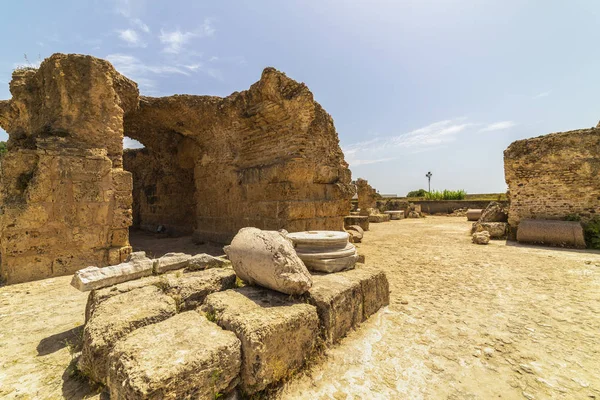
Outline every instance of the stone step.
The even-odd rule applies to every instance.
[[[114,296],[129,292],[129,291],[152,285],[160,288],[163,292],[176,299],[180,311],[192,309],[201,305],[208,294],[219,291],[230,289],[235,287],[236,275],[232,268],[215,268],[201,271],[188,272],[180,274],[178,273],[169,273],[159,276],[153,276],[116,285],[111,287],[98,290],[93,290],[88,297],[85,316],[87,321],[101,303]]]
[[[84,328],[82,353],[78,363],[78,368],[87,376],[97,382],[105,383],[108,371],[108,355],[117,342],[131,332],[141,327],[162,321],[176,314],[177,309],[175,300],[154,286],[146,286],[107,299],[97,306]]]
[[[247,396],[255,393],[299,370],[313,351],[317,338],[319,321],[316,308],[312,305],[290,299],[290,297],[280,293],[259,287],[245,287],[211,294],[206,299],[202,309],[210,320],[214,319],[222,328],[234,332],[242,343],[241,389]]]
[[[133,332],[115,346],[109,356],[110,371],[107,384],[111,400],[128,399],[181,399],[185,398],[206,399],[215,399],[232,390],[237,385],[241,362],[241,344],[235,334],[224,330],[195,311],[181,313],[160,323],[141,328]]]
[[[342,271],[354,268],[355,265],[359,257],[356,253],[346,257],[326,259],[311,259],[303,260],[306,266],[309,270],[314,272],[333,273]]]
[[[389,284],[384,272],[372,267],[362,266],[355,269],[333,274],[313,274],[313,286],[305,296],[308,302],[316,306],[320,321],[321,333],[326,342],[331,343],[337,342],[351,330],[356,328],[359,324],[381,308],[389,304]]]

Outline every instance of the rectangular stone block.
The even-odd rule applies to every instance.
[[[242,288],[211,294],[206,299],[202,309],[208,317],[215,320],[222,328],[234,332],[242,343],[241,389],[248,395],[255,393],[278,381],[302,367],[313,351],[318,333],[318,318],[316,308],[312,305],[291,300],[288,296],[267,289],[246,286]]]
[[[378,311],[382,307],[389,305],[389,283],[384,272],[373,267],[365,266],[362,265],[352,270],[342,272],[338,274],[356,282],[360,282],[363,301],[363,320],[365,320]]]
[[[167,271],[185,268],[192,256],[188,254],[182,253],[168,253],[163,256],[155,260],[154,272],[159,274],[167,272]]]
[[[363,321],[363,298],[361,284],[360,280],[353,280],[336,273],[337,274],[312,274],[313,282],[313,286],[306,295],[308,302],[316,307],[319,315],[321,334],[327,343],[335,343],[345,336],[352,329],[357,327]]]
[[[152,275],[153,269],[153,260],[149,259],[133,261],[116,265],[100,268],[93,266],[85,268],[76,272],[71,282],[71,285],[81,291],[86,291],[98,289],[147,276]]]
[[[176,305],[175,300],[165,294],[158,288],[154,286],[148,286],[114,296],[99,304],[84,328],[82,353],[78,363],[79,369],[86,375],[95,381],[105,384],[108,371],[108,356],[113,347],[117,342],[135,329],[162,321],[176,314]]]
[[[179,314],[164,321],[138,329],[116,345],[109,356],[110,370],[108,385],[111,399],[182,399],[186,398],[203,399],[215,399],[233,389],[237,383],[241,364],[241,343],[232,332],[225,331],[195,311]],[[160,337],[160,345],[156,344]]]

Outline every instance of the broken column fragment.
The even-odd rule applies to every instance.
[[[225,247],[225,251],[232,263],[234,269],[239,278],[248,283],[258,285],[287,294],[301,294],[307,291],[312,285],[311,277],[306,267],[295,251],[290,240],[286,239],[283,233],[275,231],[265,231],[255,228],[243,228],[236,235],[230,245]]]
[[[353,268],[358,258],[357,252],[355,246],[349,242],[349,234],[346,232],[332,231],[309,231],[305,232],[288,233],[286,237],[292,240],[297,254],[307,267],[312,271],[331,273]]]

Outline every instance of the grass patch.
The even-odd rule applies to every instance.
[[[600,217],[596,216],[588,222],[583,224],[585,241],[586,241],[586,246],[591,249],[600,249]]]
[[[462,190],[451,190],[435,191],[427,192],[425,196],[426,200],[464,200],[466,196],[466,191]]]

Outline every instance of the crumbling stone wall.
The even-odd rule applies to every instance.
[[[361,178],[358,178],[355,183],[356,185],[358,196],[358,206],[361,215],[370,215],[369,209],[375,208],[377,204],[377,200],[381,198],[381,196],[377,194],[377,192],[372,186],[368,184],[368,181]]]
[[[249,89],[226,97],[179,95],[161,98],[141,97],[139,109],[125,115],[125,134],[143,143],[149,148],[156,148],[159,140],[169,143],[179,143],[173,151],[181,165],[193,164],[195,185],[196,225],[194,236],[197,241],[228,242],[241,227],[251,226],[263,229],[285,229],[292,231],[323,229],[342,230],[343,217],[348,214],[353,188],[350,184],[350,172],[344,160],[332,119],[315,100],[305,85],[294,81],[273,68],[266,68],[260,80]]]
[[[314,99],[308,88],[272,68],[265,69],[260,80],[245,91],[225,97],[179,95],[161,98],[140,97],[135,83],[117,73],[110,63],[89,56],[56,54],[42,62],[40,69],[15,72],[10,85],[12,100],[0,102],[0,125],[9,133],[8,152],[2,164],[0,198],[2,209],[0,220],[0,276],[11,283],[67,274],[88,265],[103,266],[121,262],[130,251],[128,229],[132,224],[132,189],[135,193],[137,224],[141,227],[164,225],[176,232],[187,233],[193,229],[196,241],[228,242],[242,226],[295,231],[322,229],[342,230],[354,191],[332,119]],[[133,186],[131,173],[123,169],[123,133],[145,145],[148,151],[127,153],[125,164],[139,182]]]
[[[560,219],[573,214],[580,215],[585,222],[600,212],[600,127],[596,128],[557,133],[514,142],[504,151],[505,178],[509,188],[509,222],[511,229],[511,237],[515,237],[519,222],[523,219]]]
[[[133,228],[156,232],[159,227],[163,228],[165,233],[172,236],[188,235],[193,233],[195,225],[195,191],[193,169],[184,169],[173,163],[171,159],[162,156],[160,152],[152,151],[147,148],[140,149],[128,149],[124,151],[123,158],[124,169],[132,173],[133,177]]]
[[[15,71],[10,86],[12,100],[0,102],[0,125],[9,133],[8,150],[2,161],[0,179],[0,200],[3,208],[0,217],[0,277],[10,283],[15,283],[68,274],[88,265],[106,265],[118,263],[131,251],[128,240],[128,228],[131,223],[131,174],[122,170],[122,126],[123,112],[137,106],[138,91],[136,84],[117,73],[109,63],[89,56],[55,54],[42,62],[38,70]]]

